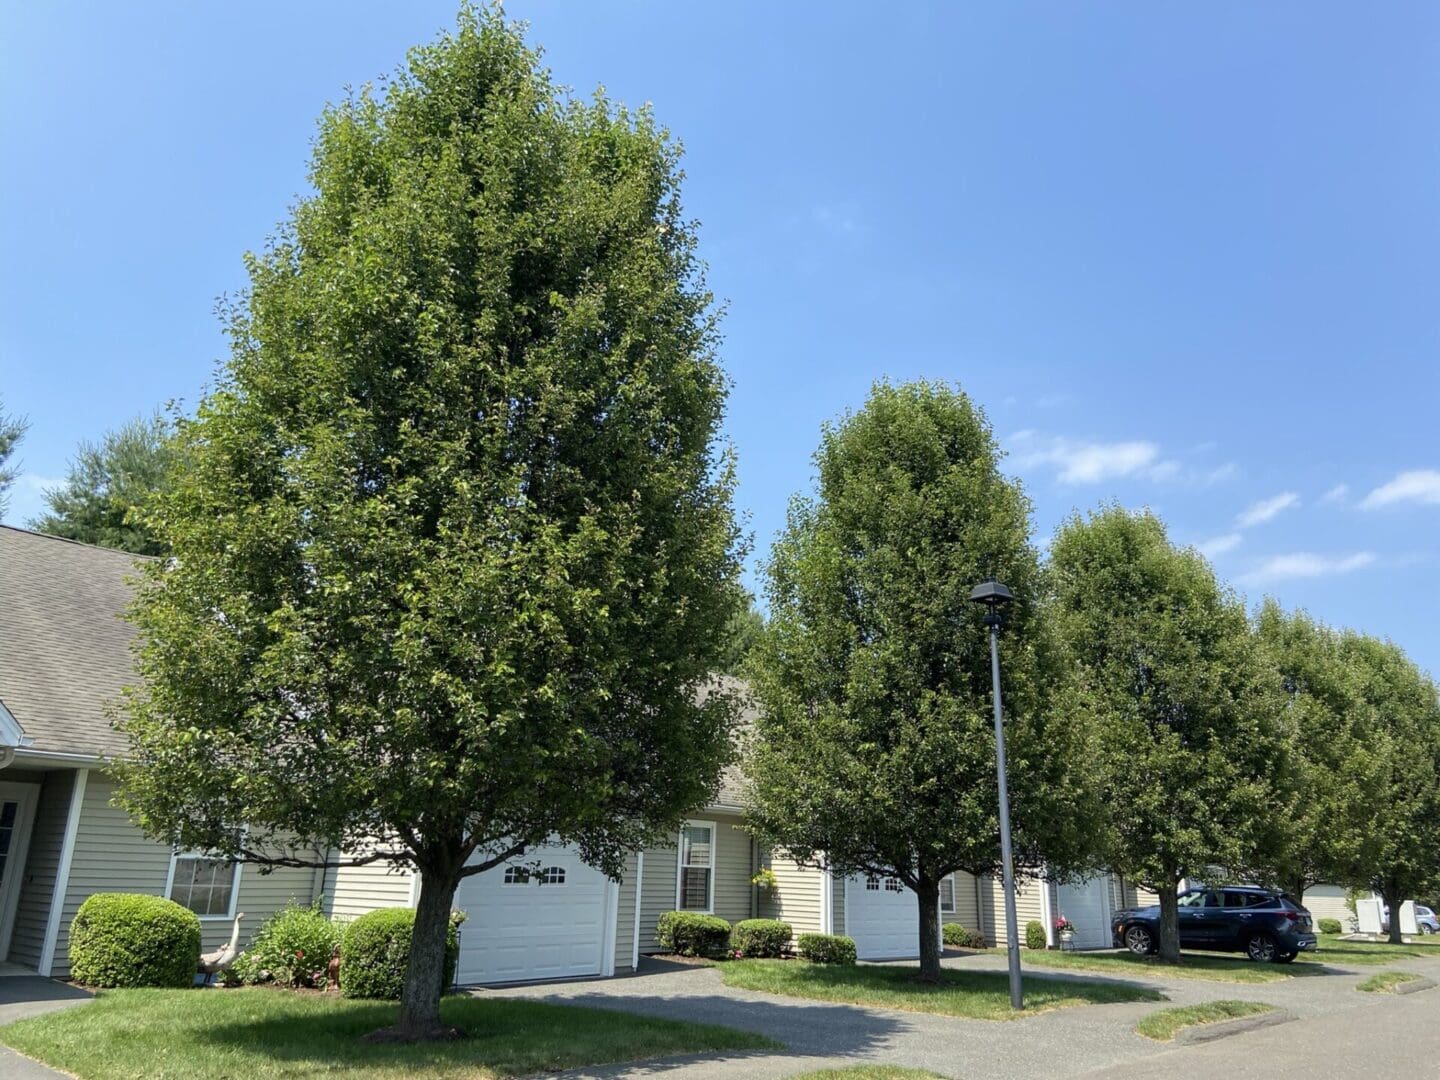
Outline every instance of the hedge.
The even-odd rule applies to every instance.
[[[94,893],[82,903],[70,927],[69,950],[72,977],[77,983],[102,988],[188,987],[194,984],[201,948],[201,929],[198,915],[174,901],[148,894]]]
[[[341,946],[340,986],[343,997],[395,1000],[400,998],[408,964],[415,914],[411,908],[382,908],[364,914],[347,925],[344,931]],[[458,927],[465,917],[463,912],[452,912],[447,934],[444,986],[448,987],[453,983],[459,955]]]
[[[1339,935],[1342,931],[1342,927],[1340,921],[1334,918],[1320,918],[1317,923],[1320,933]]]
[[[657,924],[657,938],[663,947],[684,956],[714,957],[723,955],[728,947],[732,930],[730,922],[715,916],[692,912],[669,911],[660,915]]]
[[[1033,950],[1042,950],[1048,947],[1048,939],[1044,925],[1039,920],[1031,920],[1026,924],[1025,933],[1025,943],[1027,948]]]
[[[731,947],[740,956],[748,958],[774,958],[783,956],[788,949],[793,933],[792,925],[783,921],[770,919],[747,919],[736,924],[731,937]]]
[[[958,923],[946,923],[943,928],[943,941],[948,946],[969,949],[979,950],[988,948],[988,941],[980,931],[969,929]]]
[[[851,965],[856,963],[857,957],[855,942],[852,938],[838,935],[816,934],[804,934],[799,937],[797,943],[797,952],[803,959],[820,964],[834,964]]]

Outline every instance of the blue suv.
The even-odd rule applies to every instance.
[[[1245,952],[1252,961],[1289,963],[1302,951],[1316,950],[1318,944],[1309,911],[1278,891],[1250,886],[1192,888],[1178,895],[1178,917],[1181,948],[1189,949]],[[1158,905],[1116,913],[1112,923],[1114,945],[1140,955],[1148,955],[1158,950],[1160,913]]]

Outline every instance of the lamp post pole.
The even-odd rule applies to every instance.
[[[993,580],[977,587],[972,593],[972,600],[985,604],[988,610],[984,620],[989,629],[994,726],[995,732],[999,820],[1002,863],[1002,882],[1007,930],[1007,956],[1011,1007],[1018,1011],[1024,1008],[1018,933],[1009,810],[1007,775],[998,647],[998,635],[1001,623],[1000,607],[1013,599],[1007,587]]]

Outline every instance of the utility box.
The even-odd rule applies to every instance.
[[[1400,910],[1400,926],[1402,935],[1415,935],[1419,933],[1419,928],[1416,920],[1415,903],[1412,899],[1402,902]]]
[[[1359,933],[1380,935],[1382,923],[1382,902],[1377,899],[1357,899],[1355,904]]]

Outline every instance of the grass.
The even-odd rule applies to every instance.
[[[1372,993],[1394,993],[1396,987],[1402,984],[1418,980],[1422,977],[1412,973],[1396,971],[1386,971],[1377,973],[1356,986],[1357,991]]]
[[[1314,963],[1326,963],[1368,965],[1379,965],[1399,959],[1409,959],[1425,956],[1431,945],[1409,944],[1394,945],[1387,942],[1355,941],[1332,935],[1324,935],[1320,937],[1318,951],[1299,954],[1299,960]]]
[[[1021,963],[1033,966],[1111,974],[1161,978],[1183,978],[1210,981],[1256,984],[1273,982],[1299,975],[1318,974],[1314,969],[1297,970],[1291,965],[1258,964],[1242,957],[1188,952],[1182,954],[1182,962],[1177,965],[1165,964],[1153,957],[1139,957],[1127,951],[1097,952],[1072,952],[1047,951],[1024,953]]]
[[[92,1004],[0,1027],[0,1043],[85,1080],[105,1080],[310,1077],[324,1075],[390,1080],[419,1075],[477,1080],[692,1052],[774,1048],[777,1044],[760,1036],[722,1027],[641,1017],[620,1012],[515,1000],[451,996],[442,1003],[442,1019],[465,1030],[471,1038],[449,1043],[371,1045],[359,1041],[364,1034],[395,1022],[399,1006],[260,988],[227,991],[129,990],[101,993]]]
[[[739,960],[720,968],[725,985],[779,995],[978,1019],[1003,1020],[1059,1008],[1104,1003],[1164,1000],[1158,991],[1124,984],[1026,977],[1025,982],[1026,1013],[1016,1013],[1010,1009],[1007,976],[1003,973],[944,970],[939,984],[920,983],[916,980],[917,968],[909,966],[881,966],[815,965],[803,961]]]
[[[791,1080],[933,1080],[940,1080],[939,1075],[931,1071],[884,1065],[858,1065],[854,1066],[822,1069],[798,1074]]]
[[[1138,1034],[1156,1041],[1169,1042],[1183,1029],[1274,1011],[1275,1007],[1268,1004],[1235,1000],[1220,1000],[1192,1006],[1165,1009],[1152,1013],[1140,1022],[1135,1029]]]

